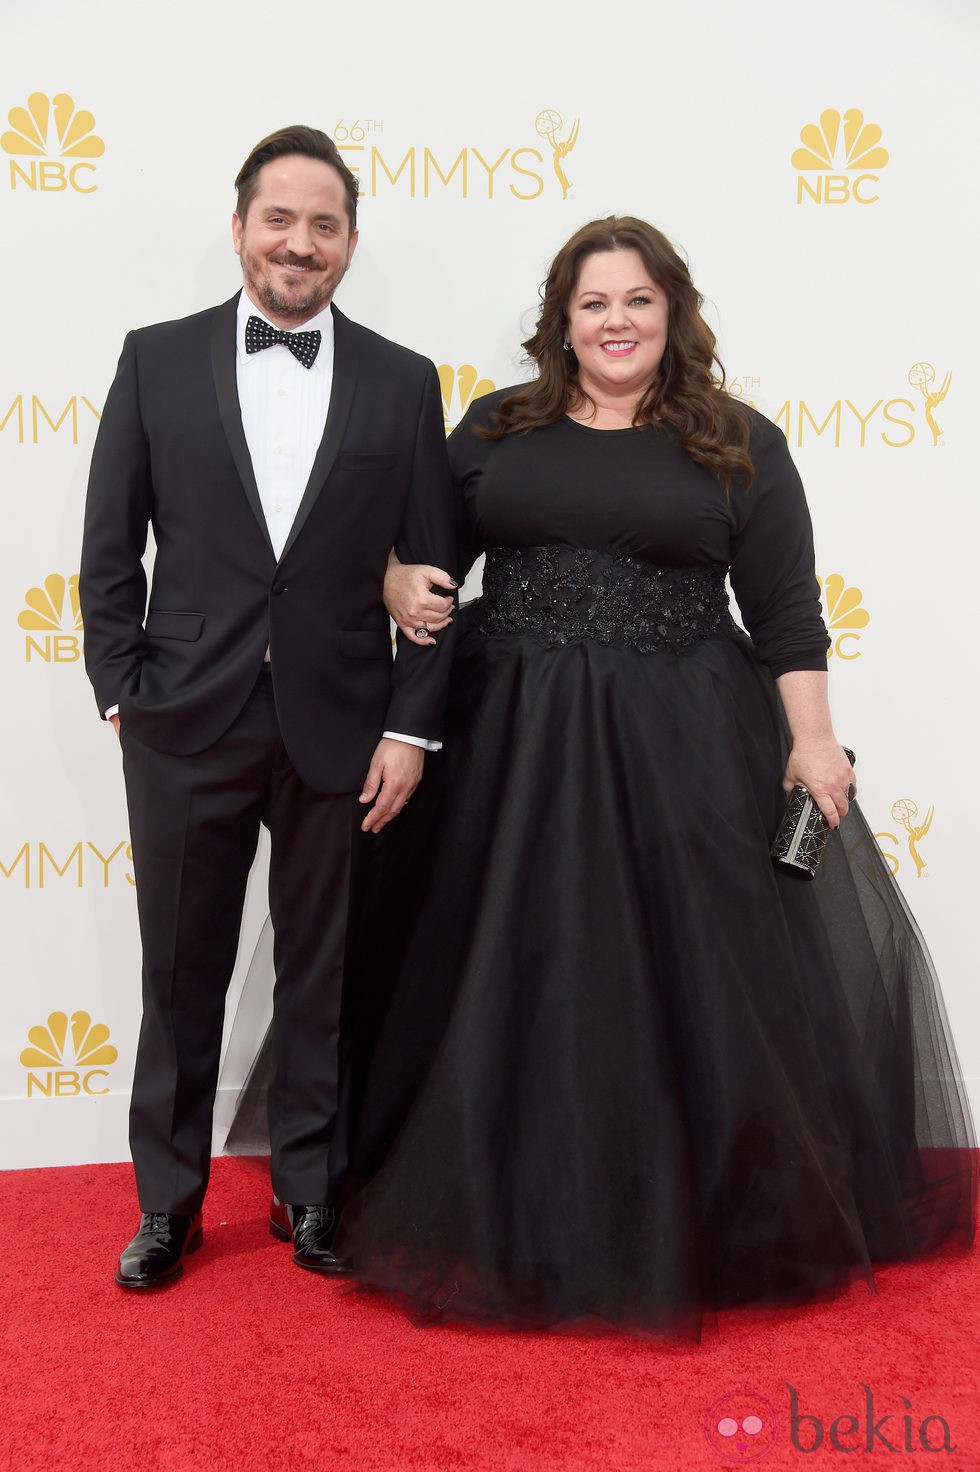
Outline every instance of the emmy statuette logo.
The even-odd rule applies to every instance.
[[[875,171],[884,168],[889,160],[889,153],[881,146],[882,130],[877,123],[866,123],[861,109],[851,108],[842,114],[833,108],[822,112],[818,122],[805,124],[800,133],[801,146],[792,153],[791,163],[799,172],[797,183],[797,203],[802,204],[805,198],[817,204],[840,204],[851,202],[866,205],[875,203],[879,197],[875,189],[880,179]]]
[[[891,811],[892,817],[901,824],[907,835],[908,850],[916,868],[916,878],[923,878],[926,862],[917,846],[930,830],[934,816],[934,807],[930,806],[927,812],[920,820],[918,805],[910,798],[899,798],[893,805]]]
[[[93,1024],[89,1012],[75,1011],[70,1018],[63,1012],[51,1012],[45,1025],[33,1026],[28,1033],[29,1046],[20,1053],[20,1062],[28,1071],[26,1085],[27,1097],[74,1098],[84,1095],[95,1097],[109,1093],[107,1067],[118,1060],[118,1049],[109,1042],[110,1030],[104,1023]]]
[[[840,660],[850,661],[860,657],[860,650],[856,648],[860,641],[860,635],[857,631],[866,628],[870,621],[870,615],[862,605],[863,594],[859,588],[847,586],[845,578],[840,573],[831,573],[824,579],[816,578],[826,605],[826,621],[831,641],[827,656],[836,655]]]
[[[562,116],[554,109],[544,109],[535,118],[535,130],[538,135],[547,141],[552,151],[552,161],[555,174],[562,191],[562,200],[567,200],[571,185],[562,163],[572,151],[578,138],[580,123],[576,118],[563,141],[559,136],[564,127]]]
[[[935,410],[945,399],[951,383],[952,373],[949,369],[938,388],[935,387],[936,371],[932,364],[924,361],[914,364],[908,371],[908,381],[911,386],[919,390],[924,400],[926,420],[929,426],[934,446],[938,446],[943,433],[935,417]]]
[[[0,137],[0,146],[10,157],[10,187],[42,192],[61,192],[70,189],[86,195],[96,191],[94,159],[100,158],[105,150],[104,140],[94,132],[95,118],[90,111],[76,108],[74,99],[66,93],[59,93],[49,99],[45,93],[35,92],[28,97],[27,106],[15,106],[8,113],[9,130]]]
[[[25,631],[25,660],[29,663],[35,660],[57,664],[76,663],[82,654],[82,618],[79,604],[78,573],[67,579],[60,574],[50,574],[42,586],[29,588],[24,595],[25,607],[18,616],[18,626]]]
[[[914,865],[916,879],[928,877],[925,873],[927,861],[923,856],[919,846],[930,830],[934,819],[934,807],[930,806],[924,815],[920,815],[917,803],[911,798],[904,797],[896,800],[891,807],[891,818],[903,828],[909,854]],[[894,875],[898,873],[900,865],[897,854],[884,847],[886,842],[897,849],[902,841],[897,833],[883,832],[874,834]]]
[[[875,832],[873,836],[879,850],[893,877],[897,877],[902,867],[901,850],[905,847],[914,867],[916,879],[928,878],[927,861],[921,850],[921,843],[931,830],[934,818],[934,808],[931,804],[924,813],[920,813],[919,806],[913,798],[900,797],[892,805],[890,814],[898,830],[884,830]]]
[[[462,418],[473,401],[495,390],[495,384],[487,378],[480,378],[478,371],[473,365],[465,364],[457,369],[448,364],[438,364],[437,371],[440,385],[446,431],[447,435]]]

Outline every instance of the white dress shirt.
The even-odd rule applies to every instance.
[[[333,380],[334,337],[333,318],[329,306],[296,330],[322,332],[318,355],[310,368],[306,368],[283,343],[248,355],[245,346],[246,323],[250,314],[270,322],[243,290],[238,304],[236,370],[242,420],[264,516],[277,560],[281,555],[303,495],[324,430]]]

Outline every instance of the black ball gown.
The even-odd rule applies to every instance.
[[[787,735],[773,676],[826,666],[806,500],[781,434],[759,415],[752,418],[753,484],[724,487],[685,456],[666,426],[600,432],[569,420],[494,442],[479,436],[501,394],[476,403],[449,442],[465,523],[466,561],[486,550],[483,597],[460,614],[447,739],[406,814],[380,835],[350,1027],[371,1055],[353,1070],[351,1188],[337,1244],[360,1282],[405,1295],[422,1317],[527,1326],[608,1325],[639,1332],[697,1335],[703,1311],[748,1303],[801,1301],[836,1290],[878,1261],[908,1257],[972,1235],[977,1181],[969,1116],[934,974],[916,927],[856,806],[833,839],[814,883],[776,870],[768,852],[782,812]],[[725,576],[729,577],[748,636],[731,621]]]

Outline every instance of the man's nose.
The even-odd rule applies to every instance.
[[[306,257],[314,254],[315,248],[314,240],[311,230],[306,225],[295,224],[289,233],[288,248],[293,254]]]

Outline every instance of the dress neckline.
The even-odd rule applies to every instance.
[[[575,429],[590,435],[617,436],[638,435],[653,426],[646,425],[604,429],[581,423],[566,413],[563,417],[564,421]]]

